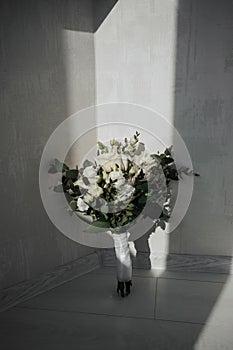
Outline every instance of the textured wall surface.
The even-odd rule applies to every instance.
[[[40,158],[47,139],[59,123],[78,110],[97,103],[117,101],[140,104],[158,111],[174,124],[185,141],[191,155],[194,167],[202,176],[196,179],[192,201],[186,217],[171,236],[160,232],[150,237],[150,249],[153,254],[174,253],[232,255],[233,237],[233,192],[232,188],[233,160],[233,124],[232,120],[233,92],[233,3],[229,0],[118,0],[102,0],[96,1],[84,0],[63,0],[19,1],[10,0],[0,3],[1,68],[0,77],[1,143],[0,170],[1,180],[0,275],[1,285],[5,287],[31,277],[93,251],[66,238],[53,226],[43,208],[39,195],[38,173]],[[145,252],[148,248],[147,242],[141,239],[137,244],[137,249]]]
[[[233,134],[232,110],[233,104],[233,42],[233,3],[229,0],[183,0],[120,0],[95,34],[96,79],[97,103],[121,101],[139,104],[149,107],[161,113],[173,123],[183,138],[190,152],[194,167],[202,176],[195,180],[193,197],[188,213],[177,229],[169,236],[160,232],[150,238],[150,248],[152,253],[157,254],[167,252],[212,255],[232,255],[233,237],[233,192],[232,188],[233,160],[232,152]],[[148,248],[142,238],[138,245],[142,251]]]
[[[94,54],[93,30],[91,1],[28,0],[18,1],[2,1],[0,10],[1,60],[1,82],[0,99],[1,117],[0,142],[1,146],[0,165],[1,178],[0,183],[1,190],[0,253],[0,275],[1,287],[5,287],[31,277],[89,253],[94,250],[75,243],[64,236],[53,226],[43,208],[39,192],[39,162],[45,143],[57,125],[70,115],[80,109],[94,104],[95,95]]]
[[[185,1],[181,0],[179,4],[177,42],[176,80],[175,93],[174,124],[182,135],[188,147],[195,167],[201,175],[201,178],[196,179],[192,202],[185,218],[179,229],[172,238],[171,243],[172,251],[185,253],[227,255],[232,256],[233,250],[233,189],[232,185],[233,165],[233,43],[233,2],[228,0],[220,1]]]

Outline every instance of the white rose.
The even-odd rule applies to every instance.
[[[89,206],[85,203],[83,199],[79,197],[77,201],[77,204],[78,210],[83,211],[81,212],[88,210]]]
[[[101,166],[106,172],[110,172],[115,169],[117,163],[118,167],[122,168],[122,160],[120,155],[116,153],[110,152],[112,153],[105,153],[100,155],[96,157],[96,160],[97,164]]]
[[[96,171],[93,166],[89,166],[85,168],[83,172],[83,175],[88,178],[92,178],[96,176]]]
[[[110,172],[109,176],[109,180],[111,179],[113,181],[117,180],[114,184],[114,185],[117,189],[124,185],[125,181],[125,179],[122,172],[120,171],[113,171],[111,172]]]
[[[101,166],[112,158],[115,157],[116,153],[110,152],[109,153],[105,153],[101,154],[96,157],[96,163]]]
[[[88,193],[84,196],[83,200],[87,203],[92,203],[94,199],[93,196]]]
[[[85,184],[82,179],[80,179],[74,182],[75,187],[76,186],[78,186],[84,189],[88,189],[88,185]]]
[[[87,178],[90,184],[94,184],[98,182],[99,178],[99,176],[97,174],[96,170],[93,166],[89,166],[85,168],[83,172],[83,176]]]
[[[129,184],[128,183],[124,185],[123,185],[117,193],[117,201],[122,201],[120,202],[128,201],[130,200],[133,195],[133,194],[135,190],[135,188]]]
[[[134,158],[136,164],[141,167],[145,174],[146,174],[155,166],[159,166],[159,164],[157,160],[152,158],[147,152],[143,152],[139,155],[136,155]]]
[[[88,189],[88,193],[92,195],[94,197],[98,197],[103,194],[103,189],[99,186],[97,184],[94,186],[90,186]]]

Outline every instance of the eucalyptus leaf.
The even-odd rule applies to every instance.
[[[158,227],[161,227],[162,230],[165,230],[166,228],[166,223],[164,221],[160,220],[159,220],[157,224]]]
[[[87,160],[85,160],[83,164],[84,169],[85,168],[89,166],[92,166],[93,164],[91,161]]]
[[[64,191],[63,189],[63,185],[61,184],[58,185],[53,187],[53,189],[55,192],[59,192],[60,193]]]
[[[69,168],[66,164],[65,164],[61,162],[57,159],[56,158],[50,163],[50,167],[48,171],[50,173],[54,173],[63,172],[70,169]]]
[[[148,200],[146,196],[142,195],[144,196],[139,197],[138,202],[138,203],[143,204],[145,204],[147,201]]]
[[[109,222],[97,220],[95,221],[93,221],[92,224],[87,227],[87,229],[85,229],[85,232],[103,232],[103,229],[109,229],[110,227]]]
[[[71,170],[67,170],[65,174],[66,178],[68,179],[75,180],[73,181],[77,180],[78,175],[79,171],[77,169],[73,169]]]
[[[69,204],[72,210],[75,211],[77,208],[77,201],[76,200],[72,200]]]

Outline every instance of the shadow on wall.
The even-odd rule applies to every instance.
[[[178,7],[175,91],[174,100],[174,125],[183,138],[190,153],[194,168],[202,177],[195,178],[193,196],[187,214],[177,229],[170,235],[169,246],[169,253],[206,255],[208,261],[208,255],[219,255],[232,256],[233,241],[232,230],[232,209],[227,217],[226,212],[226,198],[232,175],[232,169],[228,164],[232,162],[231,148],[233,131],[232,114],[233,71],[232,66],[233,5],[232,1],[203,0],[179,0]],[[172,280],[160,280],[160,294],[162,299],[158,298],[158,302],[167,303],[168,314],[164,315],[162,309],[158,307],[157,317],[164,317],[178,321],[198,323],[204,325],[198,330],[193,332],[193,350],[201,349],[209,334],[215,335],[219,348],[223,348],[227,344],[231,334],[224,331],[224,322],[228,322],[220,307],[222,294],[224,295],[228,280],[227,274],[224,283],[220,283],[192,281]],[[211,272],[211,262],[209,266]]]
[[[0,23],[1,41],[1,80],[2,84],[1,95],[1,150],[3,150],[1,157],[1,168],[5,170],[1,174],[1,220],[0,237],[1,241],[0,256],[1,261],[0,265],[1,287],[6,287],[30,278],[35,275],[48,270],[59,264],[77,256],[77,248],[73,246],[57,232],[56,228],[52,225],[43,209],[40,197],[38,179],[40,158],[47,139],[57,125],[67,116],[66,93],[66,75],[61,36],[62,23],[61,10],[54,2],[24,0],[19,2],[11,0],[6,2],[1,2],[1,19]]]
[[[233,3],[229,0],[220,1],[180,0],[178,10],[175,89],[174,102],[174,125],[183,138],[189,150],[194,168],[202,176],[195,179],[192,201],[186,215],[179,228],[170,236],[170,253],[232,256],[233,240],[232,232],[233,226],[232,216],[233,214],[232,167],[233,131],[232,114],[233,100],[232,96],[233,86],[233,46],[232,42],[233,30],[232,24],[233,20]]]
[[[174,105],[174,125],[183,138],[190,152],[194,169],[201,174],[201,178],[195,178],[193,197],[187,213],[182,222],[176,230],[170,234],[168,253],[177,254],[206,255],[206,266],[210,272],[213,266],[208,256],[217,255],[229,257],[229,263],[232,255],[233,242],[232,229],[232,202],[233,194],[231,182],[232,174],[233,125],[232,121],[233,61],[232,49],[233,23],[233,2],[228,0],[220,2],[216,0],[179,0],[178,5],[176,66]],[[222,298],[228,291],[229,278],[226,274],[221,276],[221,283],[206,274],[193,275],[193,280],[184,280],[181,274],[177,272],[176,279],[166,279],[166,272],[160,275],[157,288],[156,318],[193,324],[190,336],[190,349],[202,349],[206,340],[215,342],[214,346],[222,348],[231,343],[231,333],[229,326],[231,319],[223,303]],[[148,254],[148,233],[138,241],[140,249],[144,246],[142,253]],[[188,260],[184,264],[184,271],[189,266],[191,271],[196,269]],[[169,258],[166,265],[170,265]],[[230,262],[228,268],[230,273]]]
[[[63,8],[63,28],[75,31],[95,33],[109,14],[115,5],[119,0],[79,0],[77,1],[69,0],[64,3]],[[73,13],[72,20],[71,17],[71,13]]]
[[[43,208],[39,191],[38,177],[40,160],[43,149],[50,135],[59,124],[73,112],[95,104],[95,85],[94,32],[117,1],[80,0],[54,1],[9,0],[0,4],[1,70],[0,75],[2,87],[0,93],[1,107],[1,169],[5,169],[1,174],[1,213],[0,236],[1,243],[0,254],[0,271],[1,287],[5,288],[21,281],[29,279],[36,275],[50,270],[57,266],[87,254],[92,249],[80,245],[68,239],[63,235],[52,225]],[[102,4],[103,11],[98,8],[98,3]],[[64,34],[67,29],[68,33]]]

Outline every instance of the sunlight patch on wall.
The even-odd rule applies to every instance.
[[[95,72],[94,49],[94,40],[93,33],[64,29],[63,28],[62,35],[63,49],[64,61],[66,62],[65,66],[66,80],[66,95],[68,116],[83,108],[93,105],[95,101]]]

